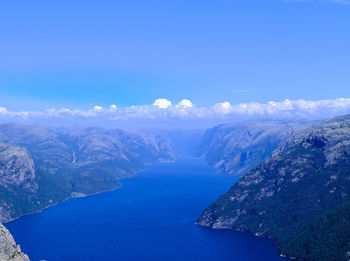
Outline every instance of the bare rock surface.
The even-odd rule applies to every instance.
[[[296,132],[284,142],[280,146],[274,153],[272,158],[265,161],[250,171],[233,185],[229,191],[220,197],[204,211],[197,221],[198,225],[221,229],[231,229],[249,232],[253,234],[273,238],[286,256],[299,258],[303,260],[346,260],[346,254],[350,248],[350,115],[322,122],[310,128]]]
[[[0,186],[6,186],[10,185],[21,186],[24,190],[36,191],[38,187],[34,181],[35,177],[35,170],[34,163],[29,152],[24,148],[17,146],[8,144],[0,143]]]
[[[1,224],[0,225],[0,261],[9,261],[7,260],[16,261],[29,261],[29,260],[28,256],[21,252],[20,246],[16,244],[12,236],[8,230]]]
[[[260,163],[271,156],[273,152],[280,144],[284,139],[298,130],[306,127],[308,123],[301,121],[267,120],[253,120],[249,121],[220,125],[206,131],[201,146],[202,156],[206,158],[209,164],[215,167],[219,173],[224,173],[241,176]]]

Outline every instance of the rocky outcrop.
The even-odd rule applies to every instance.
[[[156,161],[170,160],[174,158],[174,154],[169,140],[161,136],[150,133],[144,133],[139,131],[123,130],[116,129],[114,130],[108,130],[101,128],[85,128],[66,132],[60,135],[61,138],[71,145],[72,149],[75,153],[75,165],[82,165],[95,164],[99,162],[107,161],[124,162],[123,164],[137,160],[147,164]]]
[[[0,261],[7,261],[11,260],[12,261],[29,261],[29,260],[28,256],[21,252],[20,246],[16,244],[12,236],[8,230],[1,224],[0,225]]]
[[[22,215],[32,213],[71,197],[109,190],[120,186],[119,180],[144,168],[146,164],[161,161],[174,160],[174,155],[170,140],[159,135],[134,131],[114,130],[107,130],[100,128],[58,129],[52,129],[37,125],[3,124],[0,128],[0,222],[5,222]],[[28,257],[22,253],[20,248],[15,242],[8,230],[0,223],[0,261],[10,260],[19,261],[29,261]]]
[[[0,143],[0,222],[8,221],[13,218],[13,214],[21,209],[21,205],[26,204],[26,199],[31,198],[32,195],[37,194],[38,190],[38,185],[36,181],[35,168],[34,163],[30,154],[25,148],[10,144]]]
[[[205,157],[209,164],[215,167],[219,173],[225,173],[240,176],[260,163],[271,156],[274,151],[284,139],[299,129],[307,126],[307,122],[297,121],[267,120],[255,120],[222,125],[213,128],[206,131],[200,149],[201,153]]]
[[[39,211],[44,208],[76,195],[90,194],[118,188],[121,184],[119,180],[145,168],[147,164],[159,161],[173,160],[174,156],[171,141],[166,137],[156,134],[130,130],[109,130],[101,128],[48,128],[40,125],[18,124],[2,124],[0,128],[0,222],[5,222],[22,215]]]
[[[207,208],[197,221],[198,225],[221,229],[234,229],[268,237],[274,239],[284,255],[295,257],[305,260],[348,260],[346,256],[350,248],[350,127],[350,115],[323,122],[316,126],[299,132],[289,138],[278,148],[273,157],[247,173],[225,194]]]
[[[29,152],[25,149],[18,146],[0,143],[0,186],[6,187],[11,186],[17,186],[29,191],[36,191],[38,188],[37,183],[34,181],[35,177],[35,172],[34,163]]]

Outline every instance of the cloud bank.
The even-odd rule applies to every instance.
[[[233,104],[227,101],[221,102],[208,107],[197,107],[190,99],[184,99],[174,104],[169,100],[164,98],[160,98],[155,100],[152,105],[139,105],[124,107],[119,107],[115,104],[105,107],[97,105],[90,109],[85,110],[62,108],[58,109],[54,108],[41,111],[11,111],[4,107],[0,107],[0,122],[32,122],[53,125],[65,125],[69,124],[84,125],[100,125],[120,127],[133,127],[148,128],[169,127],[184,128],[207,127],[221,123],[250,119],[265,119],[269,118],[282,119],[321,119],[350,113],[350,98],[344,98],[312,101],[302,100],[291,100],[287,99],[279,102],[271,101],[267,103],[261,103],[253,102],[249,103]]]

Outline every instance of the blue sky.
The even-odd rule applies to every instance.
[[[166,98],[176,103],[186,97],[199,106],[209,106],[219,102],[228,101],[233,104],[245,102],[261,102],[304,99],[309,100],[331,99],[350,96],[350,5],[345,1],[285,1],[281,0],[193,1],[90,1],[86,0],[67,1],[15,1],[3,0],[0,4],[0,106],[13,110],[39,110],[53,107],[88,108],[95,105],[107,106],[113,104],[120,106],[151,104],[158,98]]]

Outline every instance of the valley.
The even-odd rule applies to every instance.
[[[71,198],[86,196],[119,188],[114,192],[107,192],[100,195],[110,195],[121,190],[130,193],[125,185],[133,182],[136,176],[146,184],[140,186],[153,187],[142,175],[142,170],[154,170],[153,166],[166,166],[155,170],[170,178],[181,176],[182,188],[166,183],[168,188],[179,189],[178,196],[183,198],[181,205],[199,204],[197,216],[193,213],[188,217],[185,210],[180,210],[187,218],[187,226],[194,223],[199,215],[196,225],[218,229],[244,231],[259,236],[267,237],[275,241],[283,255],[308,260],[330,259],[345,260],[348,250],[349,214],[348,210],[349,172],[349,115],[320,122],[312,121],[294,121],[262,120],[239,122],[221,125],[207,130],[136,130],[108,129],[92,127],[76,128],[51,128],[38,125],[8,124],[0,125],[0,217],[2,222],[8,222],[22,216],[38,212]],[[211,175],[213,188],[220,183],[220,179],[232,181],[226,183],[227,189],[234,183],[230,190],[221,196],[225,189],[202,191],[199,187],[196,196],[211,197],[199,203],[192,203],[185,200],[192,187],[194,192],[197,187],[195,183],[205,184],[214,169],[217,174]],[[23,218],[7,224],[24,246],[31,236],[23,220],[31,220],[35,215]],[[183,157],[203,160],[215,168],[203,171],[203,178],[198,171],[206,169],[188,161],[188,165],[176,162]],[[328,241],[320,249],[311,238],[316,236]],[[134,197],[128,194],[125,199],[118,198],[118,202]],[[36,215],[40,216],[50,212],[51,208]],[[167,166],[174,167],[174,172],[166,170]],[[72,204],[67,201],[55,207]],[[158,221],[162,219],[154,214],[153,218]],[[125,208],[123,213],[129,213],[130,209]],[[36,249],[36,257],[42,249]],[[26,247],[32,256],[33,251]],[[48,231],[57,229],[48,227]],[[155,201],[148,204],[159,204]]]

